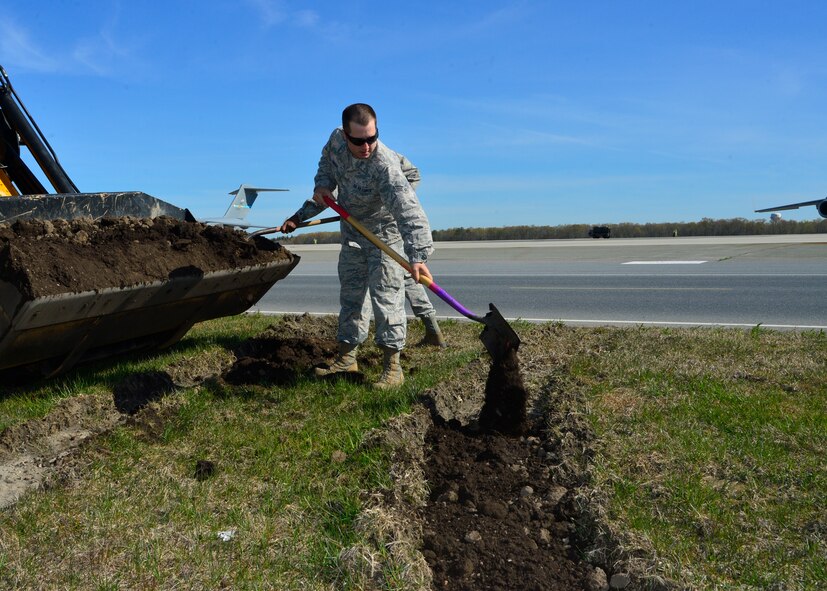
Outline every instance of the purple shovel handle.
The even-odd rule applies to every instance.
[[[425,278],[421,282],[448,304],[457,311],[466,317],[477,322],[482,322],[482,319],[467,309],[436,283]]]

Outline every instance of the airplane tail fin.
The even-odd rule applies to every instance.
[[[290,189],[287,189],[251,187],[242,183],[239,188],[229,193],[234,196],[224,216],[220,218],[210,218],[199,220],[205,223],[214,224],[244,228],[253,227],[264,227],[262,226],[254,226],[246,222],[246,218],[257,197],[260,192],[287,191]]]
[[[235,196],[223,217],[230,220],[238,220],[243,221],[247,216],[260,192],[279,191],[287,191],[287,189],[264,188],[252,187],[242,184],[239,188],[228,193]]]

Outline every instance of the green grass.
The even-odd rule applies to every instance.
[[[0,517],[0,587],[39,589],[155,588],[320,589],[337,587],[344,582],[336,558],[341,549],[354,541],[353,521],[361,506],[360,492],[389,483],[387,459],[379,451],[359,449],[363,434],[408,409],[419,392],[447,375],[453,365],[468,360],[468,352],[459,351],[436,356],[410,376],[404,388],[384,392],[349,383],[303,380],[287,388],[255,386],[235,389],[210,384],[169,395],[151,407],[164,420],[120,426],[83,453],[84,477],[68,486],[30,494]],[[272,320],[244,317],[202,324],[172,352],[99,370],[83,370],[60,382],[60,387],[40,386],[3,398],[0,412],[8,425],[47,411],[60,398],[85,393],[103,393],[129,373],[160,369],[182,357],[210,354],[216,347],[230,345],[262,331]],[[215,476],[201,483],[193,478],[196,460],[208,459],[218,466]],[[229,543],[217,539],[220,531],[236,530]],[[332,461],[334,452],[344,452],[344,462]],[[375,380],[380,368],[366,368]]]
[[[827,392],[823,380],[827,350],[823,334],[779,334],[753,330],[749,333],[716,331],[692,331],[670,334],[666,331],[647,331],[647,343],[631,339],[613,342],[610,351],[582,362],[579,371],[583,380],[602,374],[610,379],[590,383],[590,396],[595,408],[591,415],[599,443],[599,458],[595,472],[597,485],[612,491],[609,516],[620,531],[627,527],[648,539],[671,577],[688,582],[693,588],[774,588],[819,589],[825,584],[826,550],[824,503],[827,481],[824,459],[827,448]]]
[[[390,486],[389,459],[384,450],[360,445],[366,433],[410,408],[422,391],[455,375],[482,351],[478,324],[449,323],[443,328],[453,346],[445,352],[406,350],[406,386],[386,393],[350,383],[303,380],[289,387],[202,385],[168,394],[145,413],[83,447],[61,471],[65,478],[0,512],[0,589],[324,589],[357,588],[337,559],[341,550],[361,541],[356,523],[367,490]],[[523,372],[531,392],[560,391],[571,399],[570,413],[584,417],[594,434],[589,486],[606,505],[593,508],[606,539],[614,540],[614,557],[633,556],[640,548],[651,572],[699,589],[820,589],[827,583],[827,522],[825,518],[827,437],[827,337],[823,333],[643,328],[611,329],[519,324]],[[155,356],[81,369],[57,380],[12,391],[0,398],[0,427],[10,426],[44,415],[64,398],[82,395],[110,397],[115,384],[130,375],[199,359],[215,364],[228,348],[262,331],[276,319],[244,316],[199,324],[177,347]],[[192,476],[198,459],[215,461],[216,475],[202,483]],[[379,375],[378,355],[368,347],[365,370],[370,381]],[[218,532],[235,531],[229,543],[219,540]],[[390,572],[386,588],[399,588]]]

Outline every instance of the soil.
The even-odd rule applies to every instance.
[[[237,361],[223,376],[224,380],[231,384],[238,385],[262,382],[275,385],[286,385],[292,383],[303,373],[307,372],[315,366],[329,362],[337,353],[337,343],[329,339],[323,339],[316,337],[284,337],[273,334],[266,334],[245,342],[235,350]]]
[[[416,464],[415,472],[426,476],[429,493],[416,510],[398,511],[414,541],[409,565],[421,560],[433,589],[607,589],[605,573],[578,559],[574,538],[576,514],[572,511],[571,490],[561,485],[549,463],[560,461],[551,451],[558,448],[542,416],[527,417],[527,395],[516,354],[490,366],[483,393],[482,382],[460,376],[461,396],[477,408],[462,408],[466,415],[461,422],[449,411],[438,411],[451,406],[437,393],[431,393],[430,413],[422,408],[421,433],[417,443],[404,443],[404,456]],[[255,384],[264,387],[291,382],[295,377],[331,360],[336,353],[335,318],[314,318],[306,315],[286,317],[262,334],[239,345],[223,359],[206,363],[197,359],[181,362],[168,371],[131,375],[114,387],[111,400],[85,396],[83,405],[68,401],[45,419],[9,429],[0,436],[0,474],[14,489],[4,504],[12,502],[24,491],[56,480],[47,472],[72,463],[55,460],[77,449],[79,442],[124,422],[148,437],[163,431],[164,416],[148,403],[180,388],[213,380],[230,385]],[[209,479],[214,468],[204,459],[194,464],[192,478]],[[378,363],[379,358],[368,349],[359,360],[360,364]],[[483,368],[478,360],[459,373],[479,374]],[[85,431],[81,437],[54,425],[65,425]],[[412,370],[427,357],[406,360]],[[468,413],[480,419],[467,420]]]
[[[124,217],[118,218],[59,220],[26,220],[0,224],[0,279],[16,286],[26,299],[66,293],[74,293],[111,287],[118,288],[161,280],[180,274],[198,274],[288,259],[293,256],[278,244],[262,237],[250,239],[246,233],[225,227],[182,221],[163,216],[154,219]]]
[[[445,425],[434,425],[425,437],[429,451],[426,464],[426,476],[432,491],[424,516],[423,553],[433,571],[433,586],[437,589],[460,590],[485,589],[564,590],[589,589],[588,579],[592,569],[578,559],[570,541],[574,524],[558,515],[557,508],[568,491],[549,479],[549,469],[538,456],[545,452],[538,436],[513,438],[491,433],[473,433]]]
[[[432,491],[424,515],[423,554],[431,567],[434,587],[456,591],[524,589],[528,591],[589,589],[593,569],[577,557],[569,538],[574,529],[573,523],[555,512],[568,490],[554,482],[544,461],[546,451],[542,445],[540,423],[531,428],[527,416],[528,394],[523,383],[517,351],[512,349],[501,358],[493,359],[486,382],[484,402],[475,426],[464,428],[456,422],[436,421],[424,439],[428,450],[425,473]]]

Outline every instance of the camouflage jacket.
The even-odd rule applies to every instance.
[[[322,151],[315,180],[315,188],[325,187],[336,193],[338,202],[368,229],[388,245],[403,240],[405,253],[410,262],[426,262],[433,250],[432,238],[429,223],[414,190],[420,179],[419,171],[408,159],[390,149],[379,140],[370,158],[364,160],[353,157],[349,151],[342,130],[335,129]],[[353,242],[367,248],[370,242],[343,220],[340,224],[342,244]],[[294,215],[299,222],[313,217],[325,209],[310,199]]]

